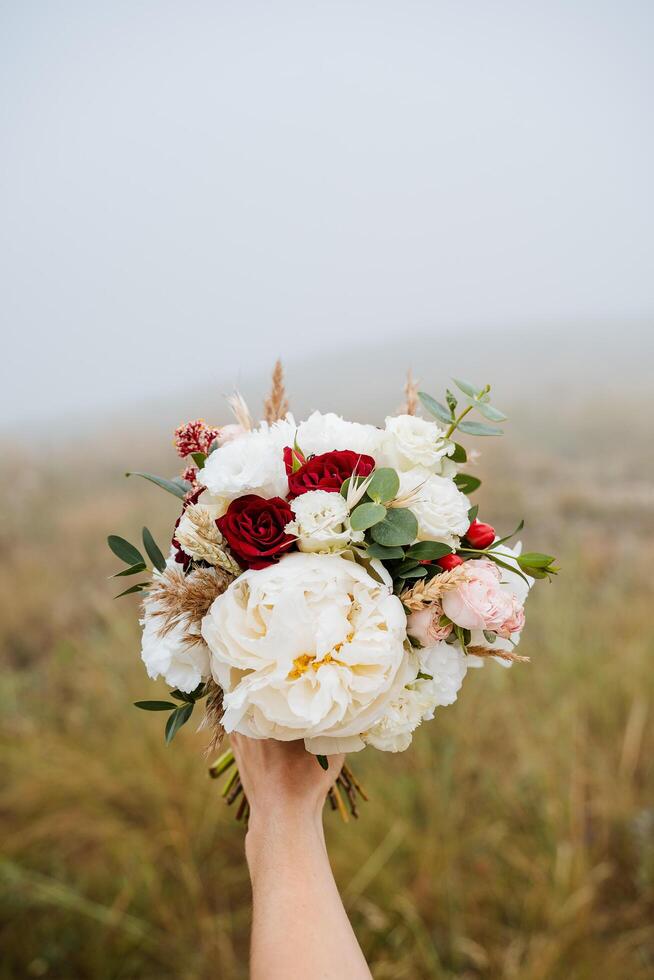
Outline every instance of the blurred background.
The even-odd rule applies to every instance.
[[[522,649],[532,663],[470,672],[457,702],[419,730],[410,751],[393,757],[368,750],[351,761],[372,797],[356,825],[325,817],[337,879],[375,978],[515,978],[519,980],[643,980],[654,977],[654,823],[651,547],[654,540],[652,393],[654,354],[652,51],[653,6],[639,0],[358,3],[89,2],[21,0],[0,8],[0,309],[3,323],[1,407],[0,728],[0,978],[246,978],[250,899],[240,829],[207,776],[203,734],[186,728],[165,748],[160,717],[135,711],[132,700],[164,694],[140,665],[136,599],[116,601],[107,532],[137,540],[145,522],[163,542],[177,514],[177,501],[148,484],[124,480],[125,469],[177,472],[171,430],[187,417],[228,422],[225,396],[238,387],[258,412],[277,356],[284,360],[291,407],[298,418],[318,407],[376,423],[401,405],[407,368],[438,398],[452,374],[493,386],[493,402],[511,415],[503,439],[477,439],[481,516],[507,532],[524,515],[526,547],[558,555],[563,573],[531,594]]]

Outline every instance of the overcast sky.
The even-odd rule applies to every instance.
[[[654,5],[644,0],[551,0],[547,3],[350,0],[346,2],[223,2],[219,0],[38,2],[4,2],[0,16],[0,208],[0,308],[3,326],[2,426],[27,417],[48,424],[63,412],[84,413],[252,374],[281,353],[291,364],[325,352],[360,350],[406,336],[439,336],[463,327],[496,332],[504,325],[529,331],[544,323],[646,320],[654,314],[654,225],[652,105]]]

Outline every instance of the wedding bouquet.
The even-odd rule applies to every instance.
[[[181,507],[167,558],[144,527],[143,547],[153,567],[152,576],[120,594],[142,594],[142,658],[150,678],[162,677],[171,688],[171,700],[136,702],[141,709],[168,712],[165,737],[169,742],[203,699],[213,747],[224,732],[282,740],[301,739],[325,768],[328,754],[356,752],[368,745],[384,751],[404,751],[416,727],[455,700],[468,670],[489,659],[504,665],[527,659],[515,653],[525,622],[524,603],[533,581],[556,573],[553,557],[507,544],[524,525],[504,537],[478,518],[478,507],[468,500],[481,481],[464,470],[468,457],[459,437],[500,435],[504,415],[490,404],[490,385],[480,389],[456,379],[459,396],[447,391],[444,404],[417,390],[409,378],[403,412],[387,417],[382,428],[316,412],[298,423],[288,411],[280,364],[276,365],[263,421],[255,425],[241,396],[230,398],[236,422],[213,427],[198,419],[177,428],[174,443],[187,468],[173,479],[137,473],[180,499]],[[146,573],[146,558],[126,539],[112,535],[107,539],[112,552],[127,565],[118,576]],[[343,811],[339,784],[356,814],[355,792],[361,788],[347,766],[329,798]],[[231,771],[224,792],[230,802],[242,792],[236,770]],[[211,769],[218,776],[234,763],[229,751]],[[473,409],[488,421],[470,420]],[[247,802],[242,798],[239,815],[247,815]]]

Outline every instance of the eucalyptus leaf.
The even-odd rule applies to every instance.
[[[351,528],[356,531],[362,531],[367,529],[376,525],[385,518],[387,511],[383,505],[376,503],[363,503],[358,506],[351,512],[350,519]]]
[[[138,563],[125,569],[120,572],[115,574],[112,578],[128,576],[141,573],[141,572],[145,571],[146,567],[145,563],[141,561]]]
[[[457,378],[452,378],[452,379],[460,390],[473,399],[477,399],[481,393],[481,389],[477,389],[468,382]]]
[[[139,476],[151,482],[177,497],[183,499],[192,488],[190,483],[178,477],[169,480],[149,473],[134,471],[130,471],[125,474],[126,477],[133,476]]]
[[[185,703],[176,707],[169,717],[165,729],[165,739],[166,743],[170,743],[178,731],[189,719],[193,711],[193,703]]]
[[[448,425],[452,422],[452,416],[446,407],[425,392],[418,392],[418,396],[425,409],[433,416]]]
[[[374,526],[371,531],[371,535],[378,544],[388,547],[402,546],[412,544],[416,537],[418,528],[417,521],[413,513],[408,508],[394,508],[387,511],[384,520]]]
[[[407,552],[407,557],[414,558],[418,560],[436,560],[452,553],[453,549],[449,546],[441,542],[423,541],[415,544],[410,547]]]
[[[397,495],[399,491],[400,481],[397,472],[391,468],[380,468],[375,470],[367,488],[367,493],[369,497],[377,503],[385,503],[394,499]]]
[[[471,435],[482,436],[498,436],[503,434],[503,430],[497,427],[478,422],[464,420],[458,423],[458,429],[463,432]]]
[[[454,481],[459,490],[464,494],[468,495],[475,491],[481,484],[481,480],[478,478],[469,474],[459,473],[454,477]]]
[[[507,420],[507,416],[493,406],[482,401],[477,401],[476,407],[480,413],[490,420],[497,422],[502,422]]]
[[[167,711],[174,710],[177,706],[172,702],[153,700],[146,700],[134,702],[134,706],[143,710],[152,711]]]
[[[161,551],[157,545],[151,533],[147,527],[143,527],[142,532],[143,543],[146,551],[154,567],[161,572],[165,571],[166,567],[166,561]]]
[[[413,579],[422,578],[427,576],[427,569],[423,566],[419,565],[403,573],[401,577],[404,579]]]
[[[446,391],[446,402],[449,409],[453,419],[458,403],[457,399],[453,392],[448,389]]]
[[[107,541],[109,548],[117,557],[128,565],[131,566],[141,563],[145,564],[144,558],[136,547],[132,545],[125,539],[116,535],[109,535]]]

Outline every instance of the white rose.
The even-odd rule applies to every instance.
[[[421,673],[428,675],[433,679],[426,678],[418,682],[423,686],[424,695],[431,699],[432,711],[424,720],[433,717],[433,709],[438,706],[448,706],[455,702],[467,672],[467,658],[459,644],[449,644],[445,642],[440,642],[429,647],[422,648],[418,652]]]
[[[513,548],[504,543],[500,548],[498,554],[506,564],[511,566],[516,571],[500,568],[501,576],[500,586],[502,590],[514,595],[520,605],[524,605],[534,581],[530,576],[521,577],[519,567],[515,559],[522,552],[522,545],[519,541]],[[492,644],[487,641],[482,631],[474,630],[471,634],[470,646],[480,646],[490,650],[513,651],[520,641],[521,631],[514,632],[508,640],[498,636]],[[469,655],[467,659],[470,667],[482,667],[487,658]],[[494,661],[504,667],[510,667],[512,662],[495,656]]]
[[[349,523],[349,513],[347,505],[341,494],[322,490],[307,491],[293,500],[290,505],[296,518],[285,527],[286,532],[297,536],[299,550],[305,552],[328,552],[340,550],[352,543],[362,541],[364,537],[363,532],[352,532]]]
[[[319,454],[336,450],[348,450],[365,455],[369,455],[376,459],[380,451],[382,431],[371,425],[348,421],[333,413],[322,414],[316,410],[307,420],[300,423],[297,433],[297,442],[304,455]]]
[[[230,500],[251,493],[266,497],[285,496],[288,492],[288,482],[283,457],[283,447],[293,445],[296,429],[292,415],[270,425],[263,423],[256,429],[247,432],[219,447],[208,457],[200,475],[201,482],[216,496]]]
[[[468,517],[469,503],[465,495],[461,493],[451,479],[432,474],[424,467],[417,467],[400,475],[400,487],[398,496],[408,498],[406,505],[414,514],[418,522],[418,540],[426,540],[439,541],[455,547],[458,543],[458,538],[465,533],[470,523]]]
[[[224,692],[224,729],[253,737],[286,740],[304,738],[308,750],[318,754],[357,750],[364,746],[359,733],[373,725],[383,713],[405,655],[406,619],[399,599],[393,595],[390,579],[380,585],[359,565],[340,556],[293,553],[266,569],[244,572],[213,604],[202,625],[202,634],[211,651],[211,673]]]
[[[435,473],[442,473],[442,467],[446,457],[450,456],[454,451],[454,443],[445,437],[445,431],[434,422],[425,420],[416,416],[400,415],[386,418],[382,444],[382,451],[385,464],[403,472],[419,465]]]
[[[165,633],[160,632],[162,618],[156,614],[160,608],[158,602],[146,599],[144,603],[144,611],[141,655],[149,677],[153,679],[162,676],[169,685],[187,693],[195,689],[199,683],[210,675],[209,658],[209,651],[199,636],[196,643],[190,643],[185,640],[187,629],[183,623],[179,623]]]

